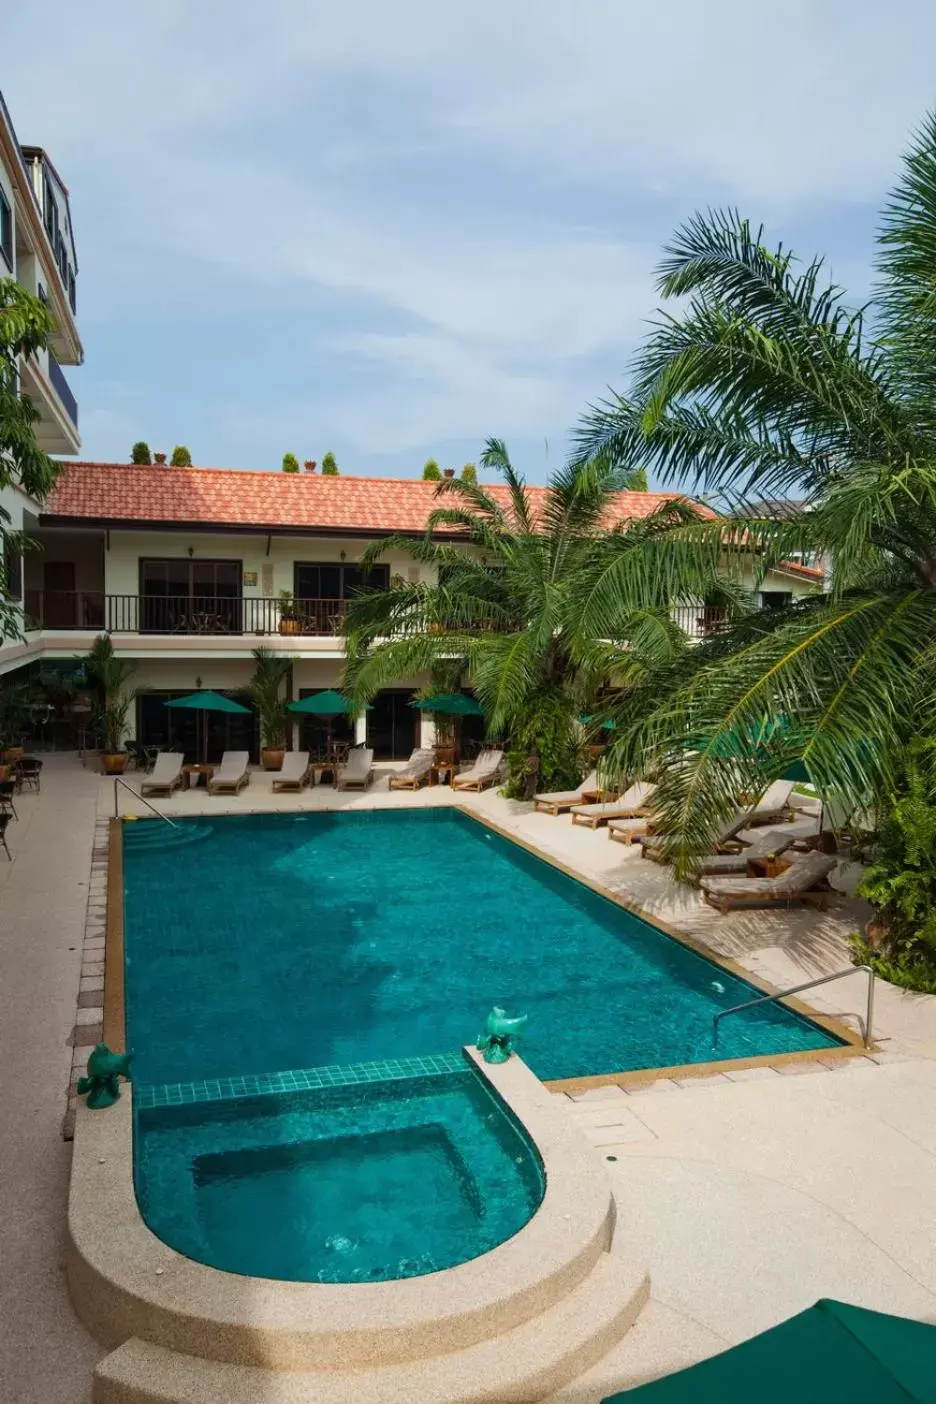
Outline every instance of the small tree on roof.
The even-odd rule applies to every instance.
[[[137,441],[133,446],[131,452],[131,463],[138,465],[150,465],[152,462],[152,456],[148,443],[144,441]]]
[[[321,472],[323,476],[338,476],[340,473],[339,467],[332,451],[327,451],[323,456],[321,464]]]
[[[178,445],[174,447],[170,460],[170,466],[174,466],[178,467],[183,466],[187,467],[192,465],[191,453],[187,447],[183,445]]]
[[[431,458],[426,461],[423,468],[422,477],[424,481],[441,481],[442,474],[438,462]]]
[[[292,452],[288,452],[283,455],[282,462],[282,471],[289,473],[299,473],[299,462],[296,456]]]

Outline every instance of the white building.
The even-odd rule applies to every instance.
[[[32,294],[41,298],[51,310],[55,326],[48,349],[20,362],[21,390],[30,396],[41,418],[36,431],[40,447],[50,454],[76,454],[80,447],[77,403],[61,367],[81,364],[84,355],[75,320],[77,263],[67,189],[43,149],[19,144],[7,106],[0,94],[0,277],[13,277]]]
[[[372,540],[391,534],[420,539],[437,501],[434,484],[420,481],[75,462],[65,466],[46,504],[25,504],[23,526],[41,548],[24,556],[25,640],[0,645],[0,674],[34,662],[64,663],[87,651],[98,633],[109,630],[117,653],[135,662],[136,711],[131,733],[144,742],[194,750],[194,713],[165,708],[168,698],[203,687],[243,694],[253,668],[251,650],[261,644],[294,659],[288,694],[295,699],[313,691],[340,686],[345,656],[341,626],[346,604],[364,578],[358,561]],[[424,679],[408,678],[379,694],[357,725],[356,739],[373,745],[378,759],[399,759],[430,738],[429,723],[408,703]],[[821,586],[821,573],[793,563],[769,574],[761,584],[765,605],[813,591]],[[239,743],[256,752],[254,719],[216,716],[212,750]],[[428,570],[401,549],[374,570],[373,582],[428,579]],[[648,515],[673,494],[626,492],[618,497],[621,519]],[[698,636],[718,626],[717,612],[701,604],[677,612],[688,633]],[[295,738],[316,745],[321,738],[308,734]],[[294,601],[284,608],[283,591]]]

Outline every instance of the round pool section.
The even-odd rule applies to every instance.
[[[135,1185],[141,1214],[148,1227],[170,1247],[197,1261],[232,1273],[285,1280],[330,1283],[376,1282],[423,1275],[476,1258],[516,1234],[538,1209],[545,1189],[540,1154],[504,1106],[475,1073],[453,1058],[450,1065],[460,1069],[413,1077],[381,1077],[381,1069],[360,1069],[346,1085],[303,1088],[307,1074],[284,1074],[254,1095],[234,1095],[231,1084],[190,1084],[188,1095],[179,1086],[144,1098],[136,1110]],[[281,1091],[284,1078],[292,1078],[297,1090]]]

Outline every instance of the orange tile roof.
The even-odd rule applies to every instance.
[[[49,497],[42,518],[84,519],[104,524],[130,523],[204,525],[262,530],[366,534],[422,534],[433,509],[449,504],[437,497],[437,484],[419,479],[395,479],[261,471],[66,461]],[[621,520],[647,517],[662,504],[681,496],[674,493],[623,491],[617,495]],[[484,485],[498,499],[505,502],[506,490],[502,485]],[[533,486],[528,489],[536,505],[546,489]],[[821,580],[821,573],[794,565],[795,570]],[[705,516],[715,516],[708,508],[698,507]]]

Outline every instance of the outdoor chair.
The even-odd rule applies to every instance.
[[[43,763],[40,759],[30,756],[24,756],[17,762],[15,772],[15,781],[17,789],[21,791],[28,787],[39,793],[41,786],[41,774]]]
[[[555,816],[575,806],[589,802],[585,799],[586,795],[600,792],[601,788],[598,782],[596,770],[592,770],[575,791],[557,792],[548,792],[534,795],[534,812],[544,812]]]
[[[8,847],[6,837],[6,830],[10,822],[11,814],[4,812],[0,812],[0,841],[6,854],[8,860],[12,861],[12,855]]]
[[[787,906],[794,902],[803,902],[826,908],[832,892],[827,877],[837,864],[837,857],[816,852],[812,852],[803,856],[797,855],[789,867],[777,877],[768,879],[733,877],[704,877],[699,881],[706,901],[724,914],[734,908]]]
[[[405,766],[390,776],[389,783],[389,790],[401,789],[417,790],[428,778],[434,762],[434,752],[432,748],[415,748]]]
[[[159,793],[171,795],[173,791],[183,786],[185,779],[182,770],[184,754],[175,752],[163,752],[157,758],[154,770],[150,776],[141,782],[140,791],[142,796]]]
[[[354,748],[349,751],[347,762],[338,768],[335,784],[335,789],[368,788],[373,774],[373,748]]]
[[[146,771],[148,767],[148,758],[146,749],[140,741],[128,739],[125,744],[125,748],[129,757],[128,768]]]
[[[651,783],[637,782],[631,785],[618,799],[589,804],[574,804],[570,810],[573,823],[583,824],[595,828],[614,819],[638,818],[647,814],[656,787]]]
[[[725,823],[712,849],[715,854],[728,853],[737,853],[746,846],[737,837],[740,831],[746,827],[748,822],[748,810],[737,810],[733,817]],[[661,863],[665,861],[666,854],[657,837],[651,833],[641,839],[642,857]]]
[[[13,818],[18,820],[18,816],[14,806],[15,781],[11,780],[0,782],[0,806],[7,808],[11,811]]]
[[[793,788],[793,781],[777,780],[771,784],[749,812],[747,825],[751,827],[794,820],[797,816],[795,810],[790,807],[789,801]]]
[[[280,771],[274,774],[271,785],[272,792],[276,793],[282,791],[290,790],[301,791],[309,781],[310,775],[310,757],[308,752],[304,751],[286,752]]]
[[[207,781],[208,794],[238,794],[249,782],[249,753],[245,751],[224,751],[220,766]]]
[[[481,791],[496,781],[501,767],[504,754],[502,750],[491,750],[482,752],[471,769],[453,776],[451,783],[453,789]]]

